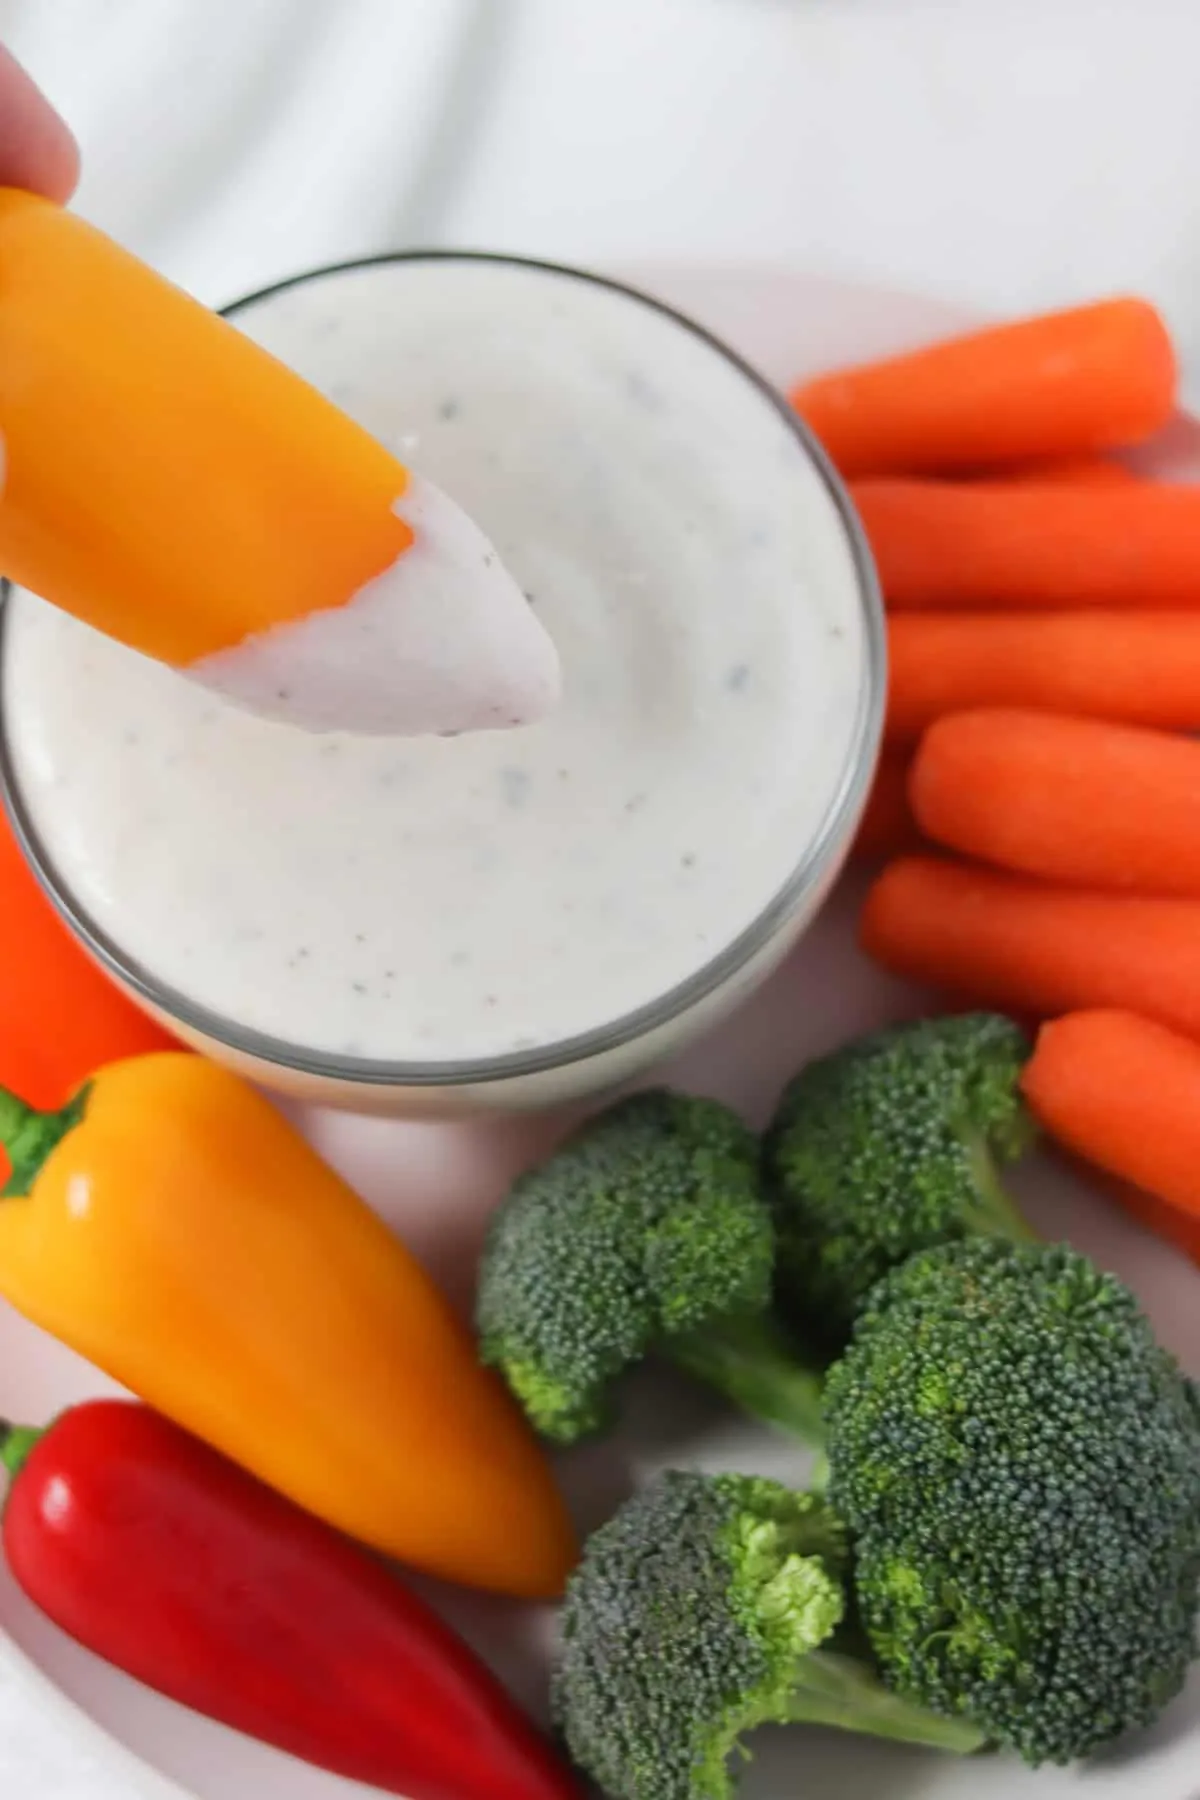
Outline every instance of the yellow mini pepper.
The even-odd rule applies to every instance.
[[[0,1134],[13,1170],[0,1211],[0,1291],[17,1309],[168,1416],[334,1526],[412,1565],[469,1585],[528,1598],[558,1595],[575,1554],[570,1525],[542,1454],[500,1387],[478,1365],[470,1337],[405,1247],[263,1097],[235,1075],[191,1053],[163,1052],[112,1064],[99,1072],[61,1113],[39,1113],[0,1089]]]

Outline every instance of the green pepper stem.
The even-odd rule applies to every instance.
[[[0,1462],[8,1472],[11,1481],[16,1479],[35,1446],[43,1435],[43,1429],[17,1426],[0,1419]]]
[[[11,1172],[8,1182],[0,1192],[0,1197],[24,1197],[29,1195],[43,1165],[55,1147],[84,1117],[91,1084],[82,1088],[67,1105],[56,1111],[40,1111],[30,1106],[9,1090],[0,1087],[0,1143],[7,1155]]]

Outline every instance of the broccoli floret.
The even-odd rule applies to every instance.
[[[1070,1249],[980,1239],[925,1252],[886,1278],[870,1295],[847,1354],[829,1373],[826,1396],[831,1500],[848,1523],[855,1545],[857,1603],[888,1684],[916,1703],[972,1720],[1031,1764],[1069,1762],[1150,1721],[1180,1688],[1193,1655],[1200,1557],[1200,1409],[1195,1388],[1158,1343],[1130,1291]]]
[[[615,1800],[726,1800],[734,1785],[727,1766],[743,1734],[765,1723],[813,1722],[961,1751],[980,1748],[982,1733],[912,1707],[885,1690],[869,1663],[840,1649],[846,1555],[842,1528],[822,1500],[759,1478],[675,1472],[658,1478],[591,1538],[568,1588],[563,1621],[563,1652],[554,1685],[554,1710],[571,1756]]]
[[[862,1299],[877,1280],[910,1255],[933,1245],[983,1233],[1019,1238],[1032,1236],[1000,1185],[995,1164],[1016,1158],[1029,1144],[1033,1132],[1016,1084],[1031,1047],[1019,1028],[1003,1016],[983,1013],[916,1021],[864,1037],[806,1067],[785,1091],[766,1141],[766,1166],[778,1237],[778,1285],[781,1308],[816,1344],[835,1350],[845,1343]]]
[[[519,1179],[491,1222],[480,1271],[477,1319],[483,1361],[501,1371],[539,1433],[564,1445],[602,1428],[610,1418],[612,1384],[625,1369],[656,1350],[754,1413],[814,1441],[820,1436],[819,1384],[769,1318],[774,1256],[773,1225],[761,1188],[757,1139],[734,1114],[716,1102],[654,1090],[620,1102],[588,1124],[544,1164]]]

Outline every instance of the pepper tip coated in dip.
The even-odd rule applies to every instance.
[[[558,700],[558,664],[553,645],[516,583],[462,510],[285,365],[73,214],[37,196],[0,188],[0,572],[118,640],[253,709],[311,729],[410,734],[506,727],[543,716]]]

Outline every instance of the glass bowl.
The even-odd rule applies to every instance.
[[[322,1052],[263,1034],[206,1008],[162,981],[99,926],[73,894],[42,843],[21,793],[5,713],[0,709],[0,796],[33,871],[61,917],[117,984],[183,1041],[271,1089],[301,1100],[358,1112],[393,1116],[446,1117],[553,1106],[618,1087],[719,1020],[766,979],[784,958],[822,904],[841,869],[859,821],[878,753],[886,688],[886,656],[882,606],[870,553],[845,490],[820,446],[781,396],[725,344],[680,313],[635,289],[589,272],[521,258],[454,252],[393,253],[320,268],[258,291],[224,309],[231,318],[304,283],[377,266],[433,259],[508,263],[605,286],[660,313],[719,353],[783,417],[827,491],[845,534],[855,578],[864,649],[848,753],[819,826],[798,849],[793,872],[747,927],[693,974],[647,1004],[583,1034],[527,1050],[458,1061],[388,1061]],[[8,614],[7,584],[0,583],[0,684],[4,678]]]

